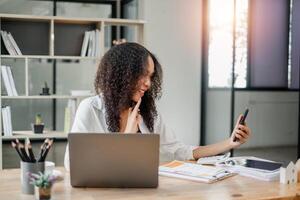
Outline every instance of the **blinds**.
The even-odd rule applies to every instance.
[[[295,89],[299,89],[299,75],[300,55],[300,1],[298,0],[293,0],[292,11],[292,25],[291,29],[292,37],[291,56],[291,88]]]
[[[250,21],[249,28],[250,38],[249,60],[250,70],[249,68],[250,76],[250,87],[265,87],[269,88],[276,87],[288,87],[288,39],[289,33],[288,29],[289,23],[289,1],[281,0],[250,0]]]

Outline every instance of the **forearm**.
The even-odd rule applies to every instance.
[[[204,146],[200,146],[197,148],[193,150],[193,155],[195,159],[199,159],[200,157],[204,157],[216,155],[222,153],[231,149],[233,147],[230,144],[230,139],[228,139],[221,142],[209,145]]]

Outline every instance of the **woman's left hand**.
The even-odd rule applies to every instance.
[[[231,135],[230,140],[230,146],[232,146],[232,148],[235,148],[239,146],[247,141],[251,135],[251,131],[249,127],[246,124],[246,122],[244,125],[240,124],[239,123],[241,119],[242,115],[240,115],[237,121],[234,129]]]

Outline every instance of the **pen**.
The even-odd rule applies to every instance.
[[[36,162],[36,160],[33,152],[31,142],[30,144],[30,140],[31,139],[27,138],[25,146],[28,152],[27,152],[29,155],[29,159],[30,157],[31,162]]]
[[[11,143],[11,144],[14,149],[15,147],[15,149],[17,152],[22,161],[25,162],[25,160],[23,156],[21,154],[16,144],[16,142],[15,144],[12,140]]]
[[[40,162],[41,159],[47,145],[49,140],[50,139],[46,138],[41,146],[41,149],[40,150],[38,162]]]
[[[29,157],[26,152],[23,144],[19,143],[19,146],[21,154],[23,154],[23,156],[26,162],[31,162],[30,158]]]
[[[49,151],[53,143],[53,140],[50,140],[47,145],[45,150],[42,155],[42,156],[39,160],[39,162],[44,162]]]
[[[16,145],[19,151],[23,158],[24,162],[28,162],[31,160],[28,160],[28,157],[26,152],[24,148],[22,149],[21,150],[21,145],[22,145],[18,139],[15,140],[16,144]]]

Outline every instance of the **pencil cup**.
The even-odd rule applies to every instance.
[[[39,171],[40,172],[44,173],[45,167],[45,163],[43,162],[38,162],[34,163],[26,162],[21,161],[21,183],[22,193],[27,194],[34,194],[34,185],[30,184],[30,179],[29,174],[31,173],[35,173],[36,175]]]

